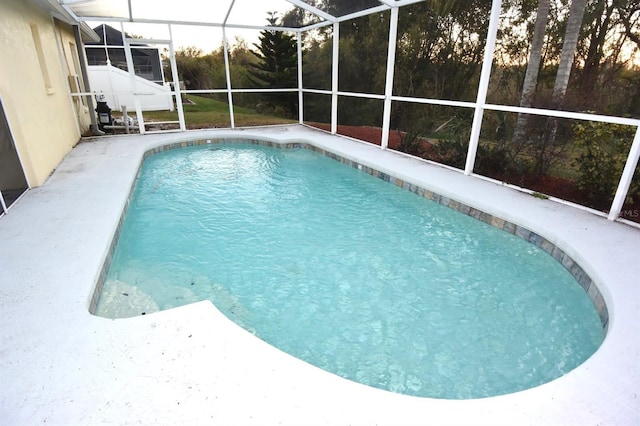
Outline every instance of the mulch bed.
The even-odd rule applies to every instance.
[[[338,134],[350,137],[375,144],[380,146],[382,137],[382,128],[363,126],[337,125],[337,132]],[[392,149],[396,149],[400,146],[401,133],[397,131],[390,131],[388,146]],[[324,123],[305,123],[311,126],[327,131],[331,131],[331,125]]]

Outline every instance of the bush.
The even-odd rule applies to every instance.
[[[585,122],[574,125],[575,143],[582,150],[575,162],[580,174],[577,180],[577,186],[594,204],[601,207],[608,204],[615,194],[629,151],[635,132],[635,128],[629,126],[592,122]],[[640,183],[637,178],[632,183],[627,196],[627,202],[633,202],[640,194]],[[638,168],[636,168],[636,176],[638,176]]]
[[[399,151],[410,154],[416,156],[422,156],[424,151],[423,140],[415,129],[410,129],[409,131],[400,133],[400,143],[398,147]]]
[[[437,162],[451,166],[460,169],[464,169],[465,166],[468,148],[468,143],[464,142],[461,139],[457,138],[452,140],[438,140],[432,147],[431,159]]]
[[[479,144],[475,161],[474,172],[483,175],[497,177],[503,177],[508,176],[513,171],[509,153],[503,144]],[[468,143],[456,138],[455,140],[440,140],[434,147],[434,160],[464,170],[468,151]]]

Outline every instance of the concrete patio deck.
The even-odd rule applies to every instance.
[[[299,126],[251,129],[191,131],[184,133],[100,137],[77,145],[43,186],[29,191],[0,221],[0,424],[17,425],[45,423],[59,425],[85,424],[276,425],[406,425],[417,424],[463,425],[640,425],[640,340],[637,333],[640,322],[640,230],[567,205],[540,199],[512,189],[373,146]],[[308,142],[371,166],[527,228],[548,239],[578,262],[597,284],[608,306],[609,330],[602,347],[581,366],[549,384],[509,395],[475,400],[458,401],[411,397],[375,389],[335,376],[279,351],[229,321],[208,301],[144,316],[113,320],[92,316],[87,308],[143,154],[150,149],[170,142],[218,138],[245,138],[287,142]]]

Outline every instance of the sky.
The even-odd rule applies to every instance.
[[[179,2],[182,6],[176,8],[174,3],[153,1],[149,0],[133,0],[133,16],[144,16],[154,19],[164,19],[212,22],[221,22],[224,18],[231,0],[183,0]],[[229,24],[266,25],[269,11],[277,11],[281,16],[293,6],[285,0],[236,0],[228,21]],[[192,46],[196,47],[207,53],[218,48],[221,44],[222,38],[222,30],[218,27],[172,25],[172,32],[175,49]],[[157,24],[124,23],[124,28],[127,33],[145,38],[162,39],[169,39],[169,33],[167,25]],[[242,38],[250,45],[257,42],[260,30],[252,30],[227,28],[227,36],[230,43],[234,45],[236,37]],[[157,5],[173,5],[174,9],[159,10]],[[99,25],[102,21],[87,21],[91,28]],[[120,22],[104,22],[120,30]]]

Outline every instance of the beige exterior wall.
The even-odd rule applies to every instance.
[[[69,75],[81,77],[77,53],[73,51],[75,41],[72,27],[65,23],[52,19],[49,13],[27,0],[1,0],[0,8],[0,90],[6,114],[30,187],[41,185],[80,138],[81,134],[89,128],[90,121],[89,110],[82,100],[71,100]]]

